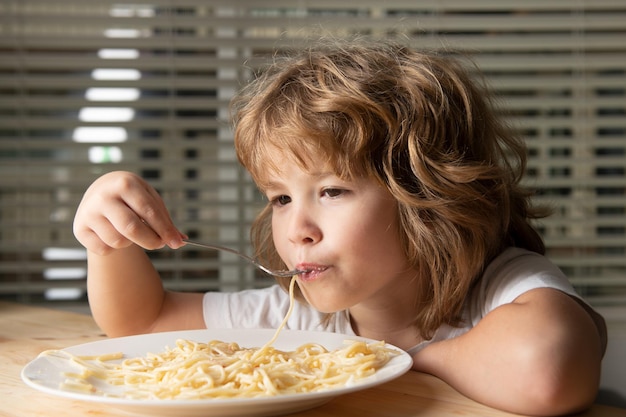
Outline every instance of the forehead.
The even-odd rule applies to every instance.
[[[263,165],[263,169],[259,169],[253,175],[260,188],[264,189],[270,187],[278,182],[283,182],[291,176],[298,175],[304,175],[308,177],[322,178],[332,176],[337,176],[337,172],[329,162],[327,158],[320,154],[297,152],[299,153],[274,147],[266,149],[263,155],[267,162]]]

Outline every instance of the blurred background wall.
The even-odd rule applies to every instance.
[[[538,224],[547,242],[549,257],[568,274],[582,295],[608,314],[618,316],[626,301],[626,2],[622,0],[438,0],[283,1],[191,0],[168,1],[0,0],[0,299],[63,306],[85,305],[85,253],[72,235],[72,217],[83,193],[92,180],[105,172],[122,169],[138,172],[162,193],[178,226],[195,239],[219,243],[249,252],[248,225],[263,202],[246,174],[238,167],[232,148],[227,106],[232,95],[265,58],[285,48],[296,48],[321,34],[400,38],[414,46],[453,49],[473,57],[510,115],[510,121],[529,144],[530,161],[526,182],[537,190],[537,201],[553,205],[556,214]],[[227,254],[186,249],[177,251],[163,250],[150,253],[169,288],[196,290],[226,290],[265,286],[271,281]]]

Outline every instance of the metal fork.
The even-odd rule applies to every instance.
[[[256,267],[261,270],[270,275],[278,277],[289,277],[306,272],[306,270],[302,270],[296,269],[288,271],[282,270],[273,270],[266,267],[258,262],[254,259],[240,252],[230,248],[218,245],[200,243],[188,240],[183,240],[186,244],[204,248],[209,249],[225,251],[236,255],[246,260],[251,263]]]

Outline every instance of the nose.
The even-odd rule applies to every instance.
[[[319,242],[322,238],[322,231],[320,227],[313,207],[309,205],[302,205],[296,206],[294,205],[290,214],[287,232],[287,236],[290,241],[295,244],[313,244]]]

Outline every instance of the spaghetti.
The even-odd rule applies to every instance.
[[[181,339],[177,340],[175,346],[160,353],[149,353],[143,357],[123,359],[122,353],[94,356],[77,356],[61,350],[47,351],[40,355],[60,357],[78,366],[80,373],[66,373],[62,389],[135,399],[173,399],[248,398],[320,391],[343,387],[372,374],[390,360],[396,351],[386,347],[384,342],[349,341],[340,349],[329,351],[319,344],[307,343],[290,352],[277,350],[272,346],[293,310],[295,277],[289,287],[290,305],[289,310],[272,338],[260,348],[242,348],[238,344],[219,341],[204,343]],[[124,387],[119,394],[104,393],[94,385],[94,378],[103,380],[110,384]]]

